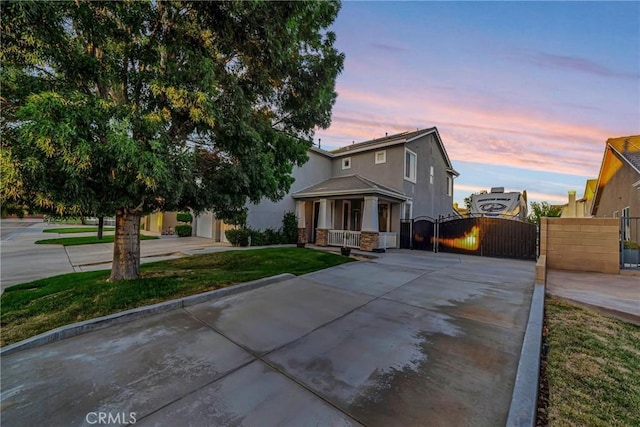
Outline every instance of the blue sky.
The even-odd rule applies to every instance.
[[[462,174],[456,179],[454,200],[460,202],[471,193],[498,185],[514,191],[527,190],[530,200],[544,200],[554,203],[566,202],[567,191],[574,188],[581,197],[586,179],[597,177],[606,138],[640,134],[640,2],[347,2],[343,6],[332,29],[337,35],[337,48],[346,54],[345,67],[337,82],[338,99],[334,107],[331,127],[316,133],[324,148],[337,147],[401,131],[437,126],[455,168]]]

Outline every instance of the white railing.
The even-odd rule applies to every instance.
[[[328,230],[328,246],[338,246],[342,247],[344,243],[344,237],[345,231],[347,234],[346,243],[346,247],[355,248],[360,248],[360,232],[358,231],[332,230]]]
[[[397,239],[397,233],[393,232],[379,232],[379,242],[378,247],[383,249],[394,248],[398,248]]]

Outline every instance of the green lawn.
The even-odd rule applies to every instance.
[[[114,240],[114,235],[103,235],[103,238],[100,240],[95,236],[74,237],[64,238],[47,239],[35,241],[35,244],[57,244],[65,246],[70,246],[91,244],[108,243],[112,243]],[[145,235],[140,234],[140,240],[149,240],[158,239],[159,237],[155,236]]]
[[[543,413],[551,426],[640,426],[640,327],[589,311],[553,298],[547,298],[545,322],[549,351],[543,367],[543,386],[548,383],[548,394],[543,392],[543,400],[548,407]]]
[[[67,227],[63,228],[58,228],[44,229],[43,232],[46,233],[51,233],[66,234],[77,233],[98,232],[98,227]],[[102,231],[113,231],[116,229],[113,227],[104,227]]]
[[[2,311],[0,317],[1,334],[0,345],[7,345],[64,325],[139,307],[225,287],[244,282],[283,273],[299,275],[351,261],[352,259],[328,252],[298,248],[269,248],[265,249],[236,250],[193,256],[141,265],[142,278],[134,281],[108,282],[109,270],[67,274],[22,284],[6,288],[0,300]]]

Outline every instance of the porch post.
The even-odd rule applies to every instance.
[[[305,218],[305,201],[296,201],[296,213],[298,224],[298,231],[297,244],[305,244],[307,241],[306,229]]]
[[[378,205],[378,197],[374,196],[368,196],[364,198],[362,226],[360,240],[360,250],[373,251],[378,249],[379,243]]]
[[[327,199],[320,199],[319,203],[319,207],[318,222],[316,232],[316,244],[319,246],[328,246],[328,231],[329,225],[328,223],[331,217],[330,208],[330,204]]]

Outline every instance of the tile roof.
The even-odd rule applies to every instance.
[[[399,199],[404,200],[410,198],[398,190],[380,184],[358,175],[350,175],[348,176],[336,177],[328,179],[324,181],[301,190],[293,194],[294,198],[316,197],[323,195],[327,196],[336,195],[375,194],[387,195]]]
[[[631,165],[640,173],[640,135],[626,137],[614,138],[607,139],[607,143],[615,150]]]
[[[379,144],[401,143],[405,142],[410,139],[419,135],[430,133],[436,130],[434,126],[433,128],[421,129],[410,132],[406,131],[400,133],[366,141],[355,144],[353,144],[330,151],[335,154],[346,152],[353,150],[365,148],[371,146],[375,146]]]

